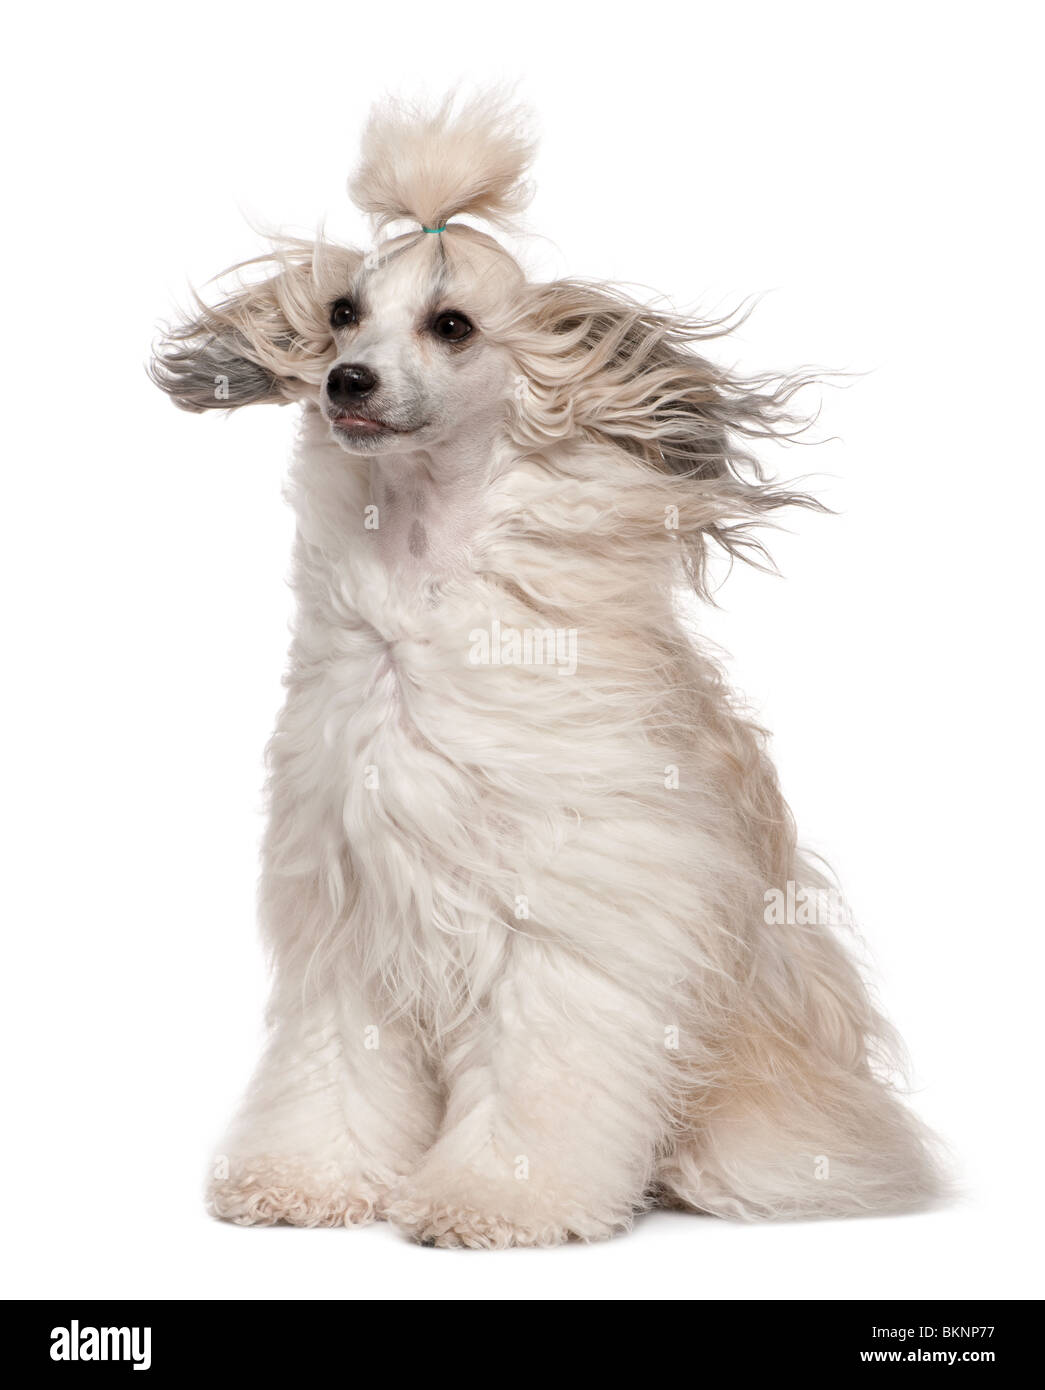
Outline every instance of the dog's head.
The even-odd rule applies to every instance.
[[[487,97],[454,114],[449,103],[428,115],[393,105],[382,108],[367,128],[361,166],[350,187],[356,203],[371,215],[379,231],[406,221],[415,225],[365,254],[323,242],[283,242],[267,262],[268,275],[212,307],[200,304],[198,315],[169,334],[154,358],[153,377],[183,409],[228,409],[259,402],[310,401],[322,412],[338,445],[353,454],[395,453],[434,446],[457,438],[476,425],[507,416],[513,370],[512,355],[500,328],[516,311],[526,281],[517,263],[491,236],[455,218],[468,213],[498,223],[525,204],[524,178],[533,151],[509,110]]]
[[[526,174],[533,150],[514,113],[495,99],[480,98],[456,112],[448,101],[432,114],[391,104],[380,109],[369,125],[351,194],[385,235],[369,255],[321,241],[282,243],[265,265],[267,273],[171,332],[156,355],[152,376],[184,409],[197,410],[304,399],[323,414],[333,439],[350,455],[394,454],[433,448],[499,423],[523,455],[538,459],[566,439],[594,441],[648,471],[674,478],[680,495],[701,502],[699,529],[739,555],[743,527],[768,509],[805,499],[765,485],[745,446],[751,438],[790,431],[789,401],[805,377],[745,379],[706,360],[695,348],[729,329],[729,322],[703,322],[648,308],[604,286],[568,280],[534,285],[500,243],[459,217],[505,225],[527,202]],[[569,469],[569,455],[559,450],[554,466]]]

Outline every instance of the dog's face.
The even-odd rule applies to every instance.
[[[369,256],[325,243],[293,243],[275,257],[277,272],[250,285],[171,332],[153,362],[153,378],[185,410],[235,409],[248,404],[305,401],[319,407],[335,442],[352,455],[407,453],[456,440],[505,416],[514,372],[503,326],[517,307],[525,278],[516,263],[491,239],[467,226],[455,226],[440,234],[412,233],[394,240]]]
[[[511,293],[512,267],[478,243],[465,242],[455,231],[453,246],[440,245],[443,234],[404,238],[379,257],[368,257],[326,309],[337,353],[321,385],[319,404],[336,442],[349,453],[370,455],[407,452],[459,439],[504,413],[511,374],[509,355],[490,332],[505,297]]]

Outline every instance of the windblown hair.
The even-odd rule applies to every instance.
[[[523,129],[517,112],[494,93],[479,95],[456,111],[453,98],[448,98],[433,112],[391,100],[376,110],[363,136],[361,165],[351,181],[349,190],[354,202],[372,217],[378,229],[399,220],[411,220],[431,229],[442,228],[453,216],[472,215],[495,225],[507,226],[526,207],[532,194],[524,179],[534,154],[533,142]]]
[[[271,252],[231,267],[216,278],[220,282],[260,269],[268,272],[263,278],[241,283],[217,304],[209,305],[196,294],[196,314],[169,328],[150,365],[151,378],[180,408],[195,412],[261,403],[283,404],[314,397],[336,352],[327,306],[362,260],[361,253],[321,240],[311,243],[287,237],[275,240]]]
[[[752,442],[801,439],[811,422],[794,404],[798,393],[818,380],[810,371],[746,376],[716,364],[692,348],[735,332],[744,314],[702,320],[644,306],[611,287],[577,280],[532,286],[521,298],[518,320],[504,331],[528,384],[513,416],[515,437],[523,448],[543,449],[556,440],[584,437],[639,461],[647,475],[633,474],[633,486],[650,490],[649,473],[666,474],[673,480],[672,504],[681,511],[677,530],[690,583],[706,599],[708,547],[713,544],[731,557],[764,566],[770,561],[763,542],[752,532],[779,509],[794,506],[824,510],[810,494],[769,481],[762,463],[751,450]]]
[[[769,480],[755,452],[762,443],[800,438],[806,422],[797,400],[811,373],[744,376],[709,355],[739,319],[694,319],[579,280],[531,284],[508,251],[461,216],[504,226],[525,205],[532,146],[511,109],[489,97],[428,113],[390,104],[370,121],[351,193],[383,234],[373,257],[320,242],[278,244],[265,270],[169,333],[152,367],[157,384],[190,411],[299,399],[306,404],[289,493],[297,516],[294,583],[299,605],[284,707],[272,743],[260,915],[275,969],[269,1049],[222,1149],[230,1168],[210,1189],[214,1212],[235,1221],[349,1225],[385,1216],[427,1243],[491,1246],[602,1238],[654,1201],[747,1220],[905,1210],[927,1203],[940,1188],[930,1138],[893,1089],[901,1052],[834,923],[766,918],[769,895],[829,890],[828,877],[802,851],[761,730],[748,716],[678,602],[682,583],[709,598],[708,555],[768,562],[756,531],[788,507],[819,505],[801,489]],[[364,459],[343,440],[335,383],[365,340],[438,418],[436,432]],[[436,526],[453,510],[450,564],[390,560],[361,519],[409,488],[416,509],[469,440],[464,498],[432,507]],[[499,631],[576,639],[573,670],[551,674],[537,662],[467,660],[468,645]],[[424,338],[442,293],[475,297],[482,330],[463,350]],[[331,307],[348,289],[368,302],[360,338],[331,330]]]

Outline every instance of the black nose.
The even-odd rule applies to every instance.
[[[332,402],[343,405],[359,401],[373,392],[379,383],[375,373],[366,367],[356,364],[335,366],[330,372],[327,379],[327,393]]]

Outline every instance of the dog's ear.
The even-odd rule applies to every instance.
[[[150,363],[150,376],[180,408],[195,412],[211,409],[231,410],[248,404],[285,403],[313,396],[336,352],[329,322],[329,304],[343,292],[362,257],[356,252],[324,243],[284,242],[271,255],[233,268],[232,273],[263,266],[269,269],[267,277],[242,285],[213,307],[197,298],[196,313],[166,332]]]
[[[745,377],[704,357],[694,346],[725,335],[737,324],[738,316],[703,322],[647,307],[607,287],[580,282],[562,281],[529,287],[518,310],[519,319],[505,331],[527,389],[516,392],[512,426],[522,444],[539,451],[571,437],[594,441],[650,471],[649,487],[636,477],[635,486],[662,501],[669,497],[680,516],[676,533],[692,583],[706,597],[708,544],[755,564],[768,563],[768,555],[753,529],[767,522],[774,510],[793,505],[823,508],[806,494],[768,481],[750,445],[762,439],[794,439],[808,427],[808,420],[793,410],[794,394],[818,378],[808,373]]]
[[[543,414],[553,436],[560,435],[564,419],[585,435],[604,438],[659,471],[696,480],[735,477],[738,467],[759,474],[758,462],[747,452],[746,443],[761,437],[793,438],[807,423],[790,411],[794,394],[813,379],[808,375],[743,377],[709,361],[693,345],[722,337],[736,327],[742,316],[700,321],[646,307],[604,286],[573,280],[532,286],[527,307],[528,333],[518,354],[533,391],[538,416]]]

